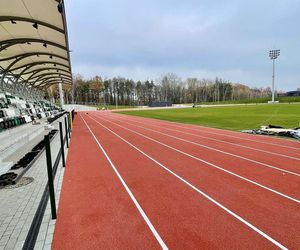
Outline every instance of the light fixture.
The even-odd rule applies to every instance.
[[[12,24],[16,24],[16,21],[12,20],[11,21]]]
[[[280,54],[280,50],[270,50],[269,52],[269,56],[271,60],[277,59],[277,58]]]
[[[31,45],[31,43],[29,42],[26,43],[29,45]]]
[[[46,49],[47,47],[47,43],[44,43],[43,45]]]
[[[35,22],[32,26],[36,29],[38,29],[38,24],[36,23]]]
[[[51,55],[48,57],[51,59],[54,57]]]

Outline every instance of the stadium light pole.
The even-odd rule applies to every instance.
[[[275,89],[274,85],[275,79],[275,59],[277,59],[280,54],[280,50],[270,50],[269,52],[269,56],[272,61],[273,59],[273,68],[272,83],[272,103],[276,102],[275,101]]]

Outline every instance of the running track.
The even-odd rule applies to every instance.
[[[295,141],[251,135],[217,129],[122,115],[103,111],[76,114],[67,162],[52,249],[221,249],[300,249],[300,143]]]

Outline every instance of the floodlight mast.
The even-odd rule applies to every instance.
[[[275,79],[275,59],[277,59],[277,58],[280,54],[280,50],[270,50],[269,52],[269,56],[272,61],[273,59],[273,68],[272,83],[272,103],[276,102],[275,101],[275,89],[274,85]]]

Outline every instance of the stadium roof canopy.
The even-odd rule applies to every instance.
[[[46,88],[54,84],[63,83],[72,84],[72,77],[66,20],[63,0],[0,0],[0,82],[3,86],[5,78],[13,78],[14,84],[22,83],[29,87],[42,88]]]

